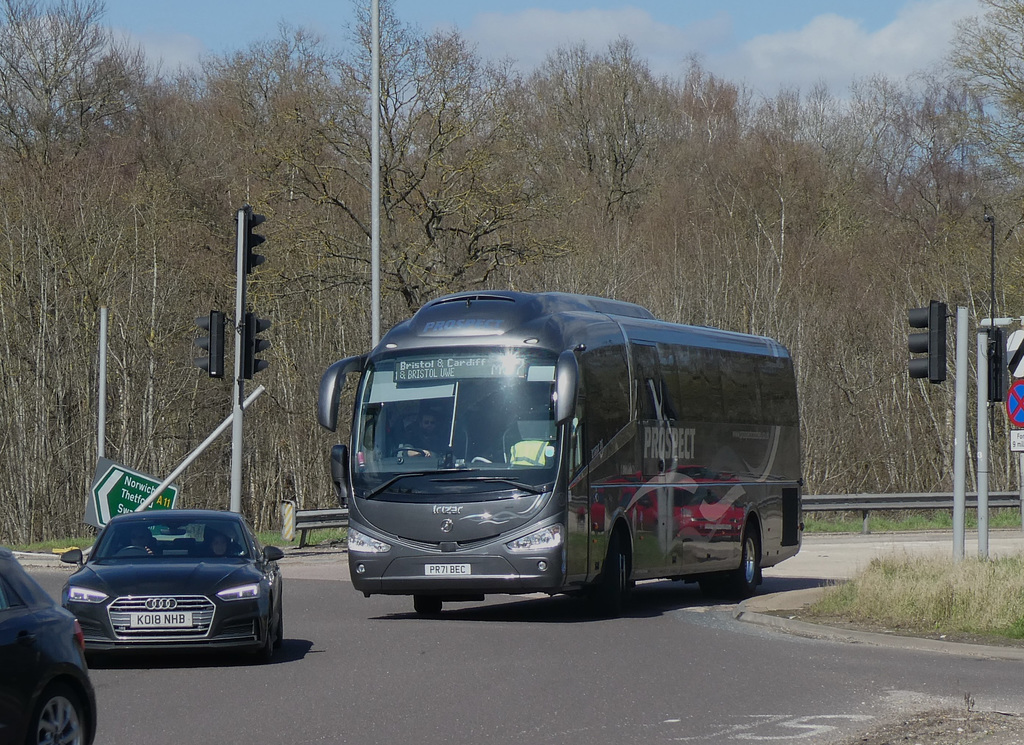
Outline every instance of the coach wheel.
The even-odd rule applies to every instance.
[[[415,595],[413,599],[414,603],[414,609],[418,614],[425,615],[435,615],[440,613],[442,609],[442,602],[441,598],[435,596],[421,595]]]
[[[755,592],[762,579],[760,542],[758,532],[752,525],[748,525],[744,533],[742,557],[739,567],[730,573],[731,594],[736,598],[743,599],[751,597]]]
[[[609,540],[607,556],[598,583],[594,599],[597,610],[604,617],[617,617],[621,615],[626,602],[629,588],[629,572],[628,561],[623,543],[621,530],[615,530]]]

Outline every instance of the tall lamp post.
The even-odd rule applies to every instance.
[[[379,48],[380,44],[379,13],[379,0],[372,0],[371,17],[371,143],[371,264],[372,346],[376,347],[380,337],[380,217],[379,213],[380,191],[380,180],[379,111],[380,103]]]

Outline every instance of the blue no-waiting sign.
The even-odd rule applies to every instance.
[[[1007,413],[1011,423],[1019,427],[1024,427],[1024,380],[1016,380],[1011,385],[1007,393],[1006,402]]]

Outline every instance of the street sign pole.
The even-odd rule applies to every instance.
[[[99,390],[98,395],[98,418],[97,455],[99,459],[105,457],[106,404],[107,388],[107,344],[108,310],[105,306],[100,308],[99,368],[98,377]]]
[[[989,374],[989,344],[988,329],[1008,326],[1015,319],[1007,318],[984,318],[979,321],[977,356],[977,429],[978,529],[978,554],[981,559],[989,558],[988,502],[990,457],[989,426]],[[1008,392],[1007,403],[1010,397]]]

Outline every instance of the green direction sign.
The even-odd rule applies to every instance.
[[[91,491],[91,498],[87,507],[85,521],[97,527],[102,527],[114,516],[135,511],[156,489],[163,480],[133,470],[109,460],[101,458],[98,463],[96,473]],[[175,507],[178,489],[175,485],[168,485],[148,508],[150,509],[171,509]]]

